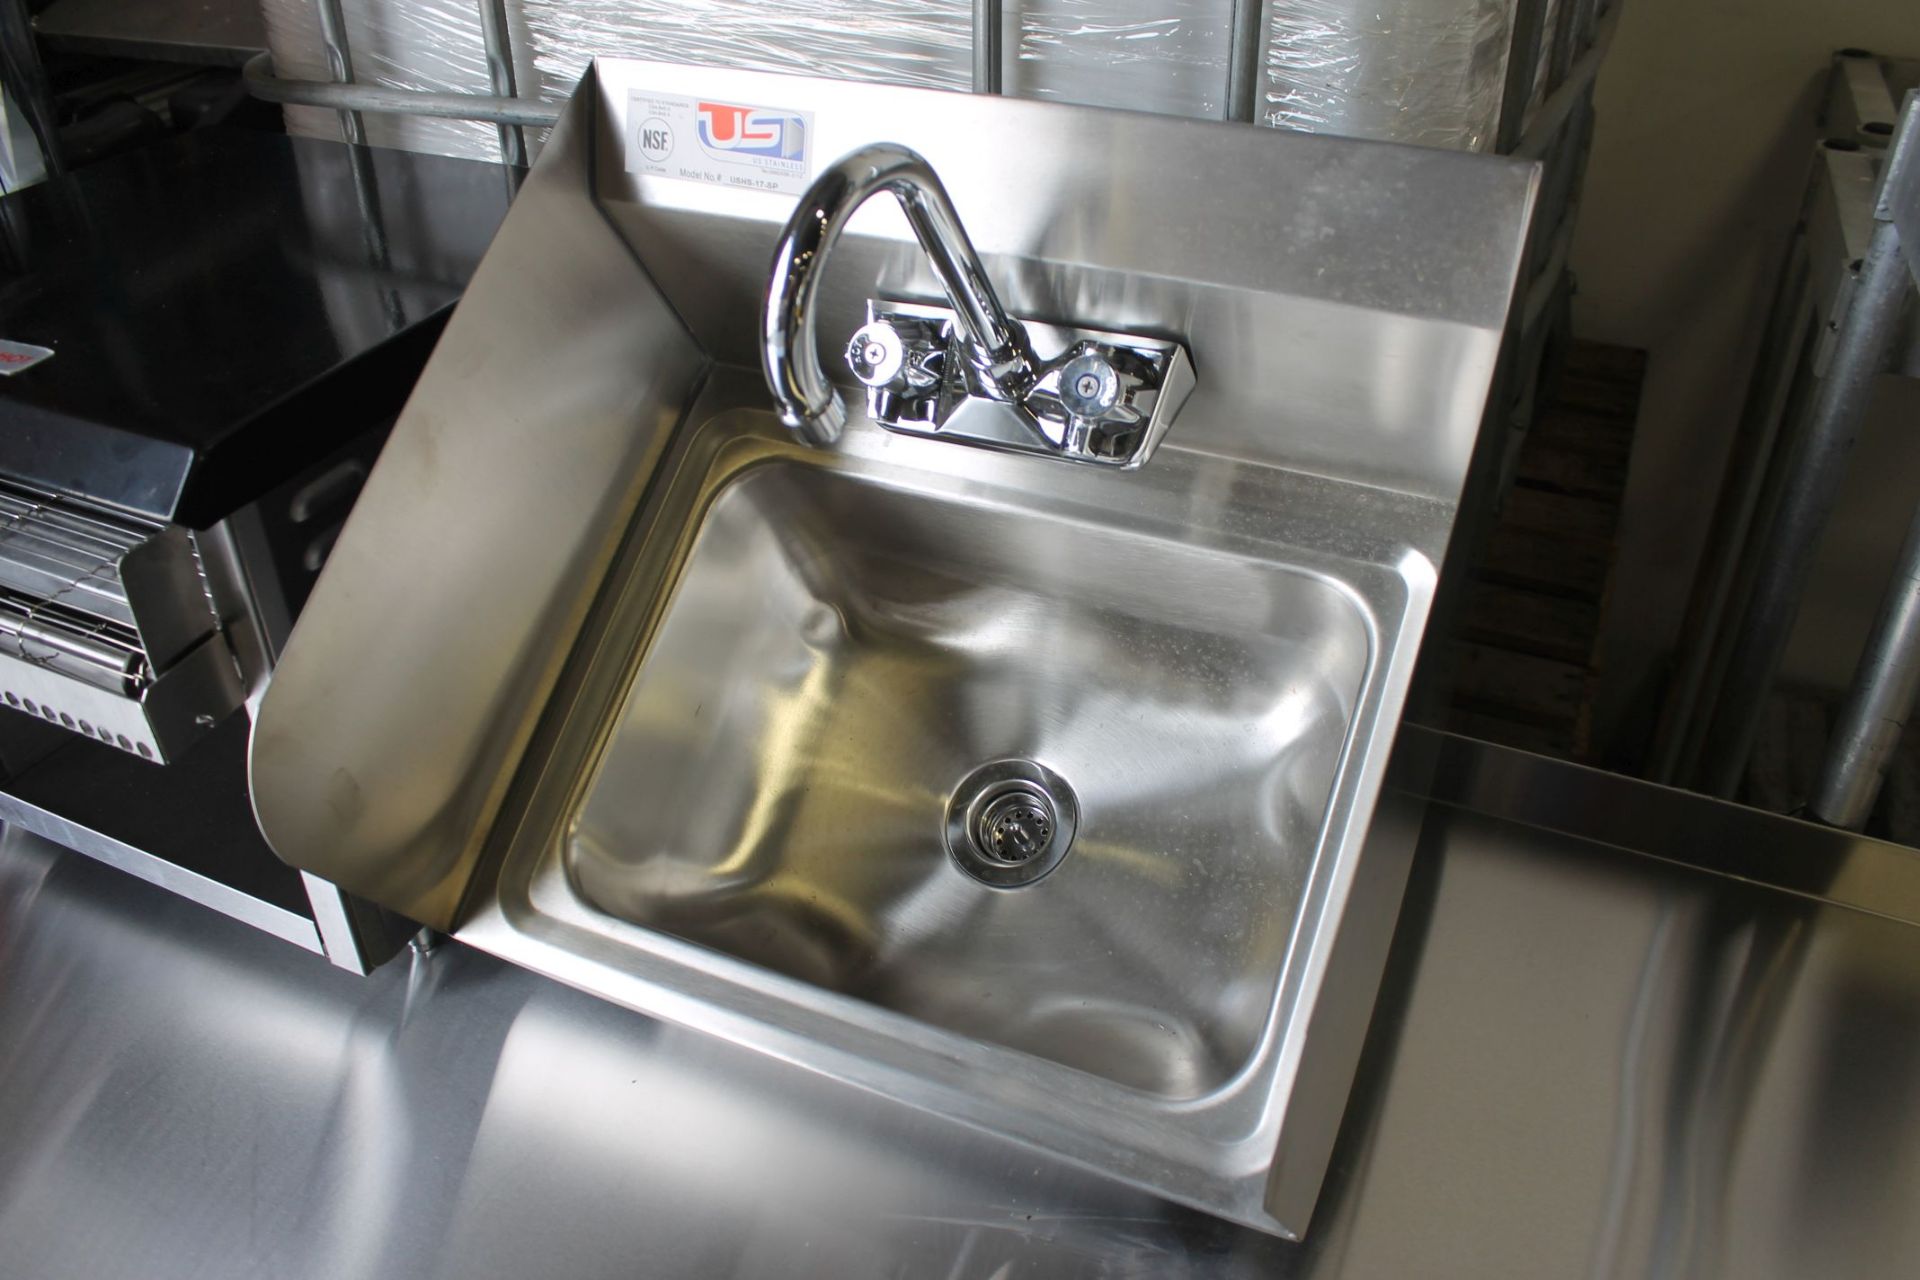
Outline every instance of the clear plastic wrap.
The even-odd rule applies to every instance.
[[[524,31],[531,48],[541,95],[564,97],[594,55],[610,55],[836,77],[932,88],[968,89],[972,80],[972,7],[968,0],[524,0],[524,27],[515,27],[516,39]]]
[[[601,54],[845,77],[927,87],[967,89],[972,83],[972,6],[966,0],[506,0],[520,95],[564,98],[592,57]],[[447,92],[490,92],[477,0],[342,0],[356,79],[389,87]],[[366,129],[369,143],[476,158],[498,158],[497,130],[488,124],[367,114]],[[277,75],[327,80],[327,62],[314,0],[261,0]],[[336,112],[289,106],[286,119],[292,132],[338,138]]]
[[[971,0],[505,0],[521,95],[563,98],[593,55],[604,54],[835,76],[935,88],[971,87]],[[1493,146],[1516,0],[1274,0],[1270,8],[1258,118],[1267,125],[1468,150]],[[1224,115],[1233,0],[1006,0],[1004,87],[1010,94],[1211,119]],[[477,0],[342,0],[356,78],[389,87],[445,92],[490,92]],[[369,142],[452,155],[497,158],[497,130],[482,123],[370,114],[364,116]],[[314,0],[261,0],[277,73],[290,78],[329,78]],[[328,109],[288,107],[293,132],[338,137],[338,116]]]
[[[348,44],[356,80],[395,88],[442,92],[491,92],[481,33],[478,0],[342,0]],[[482,123],[367,113],[363,117],[368,143],[449,155],[498,159],[497,129]],[[331,80],[315,0],[260,0],[276,74],[288,78]],[[339,139],[338,113],[328,109],[289,106],[284,109],[290,133]]]
[[[1006,0],[1008,24],[1017,32],[1017,51],[1004,66],[1003,87],[1008,94],[1217,120],[1224,116],[1233,7],[1230,0]]]
[[[1516,0],[1274,0],[1269,24],[1259,118],[1271,126],[1480,152],[1494,147]]]

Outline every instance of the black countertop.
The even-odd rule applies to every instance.
[[[499,165],[236,130],[207,129],[0,198],[0,338],[52,348],[55,356],[0,381],[0,473],[203,529],[358,432],[398,412],[439,332],[504,214],[510,197],[509,173]]]

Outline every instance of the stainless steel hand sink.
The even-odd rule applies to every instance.
[[[1272,1004],[1371,650],[1367,616],[1335,581],[1277,562],[1129,528],[1125,511],[1054,513],[1013,489],[992,492],[941,473],[875,465],[786,445],[768,414],[732,413],[697,434],[653,537],[673,540],[687,511],[699,528],[658,590],[667,599],[593,769],[563,852],[571,882],[599,910],[831,991],[1166,1098],[1191,1099],[1224,1085],[1253,1058]],[[948,846],[946,815],[978,767],[1005,759],[1034,760],[1065,781],[1078,811],[1070,846],[1047,875],[1011,888],[982,882]]]
[[[1403,887],[1412,839],[1381,779],[1477,436],[1517,270],[1535,172],[1504,161],[998,99],[604,59],[590,71],[522,191],[374,472],[257,713],[251,766],[257,816],[281,856],[389,907],[559,979],[1269,1232],[1304,1232],[1333,1143]],[[1136,470],[892,432],[861,410],[809,447],[783,430],[758,369],[756,315],[772,247],[809,166],[884,133],[938,168],[1010,315],[1026,323],[1160,338],[1192,355],[1193,393]],[[820,290],[820,344],[842,350],[877,297],[910,307],[939,301],[897,210],[856,214]],[[712,101],[753,104],[804,139],[758,170],[736,155],[682,168],[657,158]],[[1205,189],[1210,198],[1163,211],[1112,193]],[[1022,138],[1019,157],[975,146],[979,137]]]

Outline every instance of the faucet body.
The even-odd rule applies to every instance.
[[[979,375],[979,388],[1011,401],[1023,397],[1035,382],[1034,359],[1022,325],[1008,317],[988,283],[977,254],[941,182],[925,159],[900,144],[878,143],[854,151],[826,170],[807,191],[776,246],[767,300],[762,314],[763,366],[782,423],[811,444],[831,444],[845,423],[845,408],[819,365],[814,324],[815,304],[824,263],[847,221],[868,198],[883,190],[895,195],[951,302],[961,347]]]
[[[817,299],[827,259],[850,217],[867,199],[884,189],[898,200],[947,297],[947,308],[869,301],[868,320],[846,347],[846,362],[867,391],[868,414],[887,430],[1112,466],[1133,467],[1144,462],[1194,384],[1191,362],[1183,345],[1164,339],[1040,325],[1030,331],[1049,335],[1056,356],[1043,363],[1036,357],[1028,326],[1008,316],[987,279],[979,258],[938,176],[922,156],[898,144],[878,143],[859,148],[825,170],[802,197],[776,245],[761,321],[762,365],[780,422],[810,446],[832,446],[846,425],[847,409],[820,365],[815,328]]]

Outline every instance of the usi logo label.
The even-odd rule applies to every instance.
[[[684,181],[710,183],[742,191],[800,193],[808,181],[814,117],[807,111],[636,89],[629,91],[624,160],[627,171]]]
[[[702,101],[697,104],[697,130],[702,146],[716,155],[760,157],[770,159],[799,161],[805,157],[804,120],[794,113],[741,105]]]

